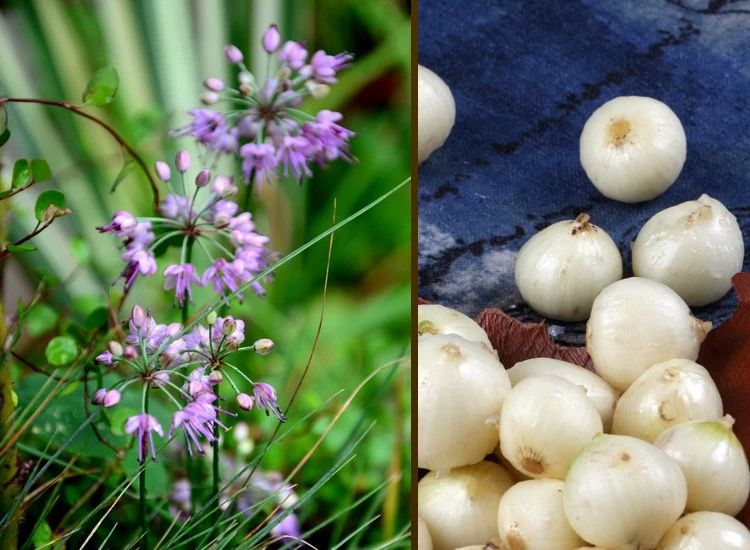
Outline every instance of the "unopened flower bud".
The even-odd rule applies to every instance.
[[[252,92],[252,87],[250,84],[242,83],[239,86],[239,90],[242,95],[250,95]]]
[[[107,390],[103,389],[99,389],[93,394],[92,399],[92,404],[97,405],[102,405],[104,401],[105,395],[107,394]]]
[[[221,92],[224,88],[224,83],[220,79],[216,78],[207,78],[203,83],[205,87],[209,90],[216,92]]]
[[[140,328],[142,324],[146,321],[147,315],[146,311],[142,307],[138,305],[134,305],[131,312],[131,319],[136,328]]]
[[[138,356],[138,350],[133,346],[128,345],[124,347],[123,352],[123,356],[125,359],[132,360],[136,359]]]
[[[105,408],[113,407],[120,402],[121,396],[120,392],[114,389],[106,392],[103,398],[102,403]]]
[[[215,311],[211,311],[206,317],[206,320],[207,324],[211,326],[216,322],[217,318],[217,314]]]
[[[243,71],[238,74],[238,80],[240,84],[246,84],[250,85],[253,83],[254,79],[251,73],[245,72],[247,71]]]
[[[289,67],[285,66],[282,66],[278,73],[278,78],[283,81],[288,80],[291,75],[292,71]]]
[[[122,356],[123,352],[123,348],[121,344],[119,342],[115,341],[110,341],[108,344],[108,348],[114,357],[118,357]]]
[[[206,169],[202,169],[197,175],[195,181],[196,186],[200,188],[205,187],[208,183],[210,179],[210,172]]]
[[[191,158],[188,152],[184,150],[180,150],[177,154],[175,158],[175,166],[179,172],[184,173],[188,171],[190,167],[191,163]]]
[[[268,28],[264,33],[262,39],[262,45],[265,51],[270,54],[275,52],[280,46],[281,38],[278,28],[275,24],[271,24]]]
[[[226,336],[230,336],[236,330],[237,326],[236,322],[232,318],[228,318],[224,320],[223,329],[223,334]]]
[[[155,386],[159,387],[163,387],[170,379],[169,373],[165,371],[161,371],[153,374],[153,382]]]
[[[254,398],[244,393],[239,393],[237,396],[237,402],[241,409],[248,411],[252,409],[254,404]]]
[[[308,90],[310,94],[313,98],[320,99],[325,97],[329,94],[330,90],[330,86],[312,81],[308,81],[304,84]]]
[[[105,351],[95,357],[94,362],[97,364],[108,366],[112,366],[113,362],[113,354],[109,351]]]
[[[267,338],[263,338],[256,341],[253,345],[255,352],[261,355],[266,355],[270,353],[274,348],[275,344],[272,340]]]
[[[156,161],[155,165],[155,169],[158,176],[162,181],[167,182],[171,179],[171,171],[167,163],[163,161]]]
[[[209,374],[208,378],[209,382],[213,385],[219,384],[223,379],[223,376],[220,371],[216,370],[214,370]]]
[[[200,100],[204,105],[212,105],[218,102],[219,98],[218,94],[215,92],[207,92],[201,95]]]
[[[239,63],[243,61],[243,55],[241,51],[236,46],[232,45],[227,45],[224,49],[224,53],[226,58],[230,63],[235,64]]]

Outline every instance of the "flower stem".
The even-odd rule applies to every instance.
[[[147,513],[146,498],[146,475],[147,453],[144,453],[144,463],[140,466],[143,466],[139,474],[139,502],[140,508],[141,530],[142,539],[141,540],[141,548],[144,550],[149,550]],[[148,387],[144,385],[143,402],[144,413],[148,415]]]
[[[191,263],[192,257],[192,252],[194,239],[191,235],[186,238],[187,243],[186,248],[184,262],[182,263]],[[185,300],[182,307],[181,316],[181,320],[183,325],[186,323],[189,315],[189,300]]]

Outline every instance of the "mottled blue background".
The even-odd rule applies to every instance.
[[[631,275],[630,244],[645,221],[659,210],[706,193],[720,200],[738,217],[747,245],[750,229],[750,1],[664,0],[564,0],[419,0],[419,62],[437,72],[451,87],[457,104],[456,124],[446,144],[421,166],[419,177],[419,296],[475,315],[485,307],[498,307],[525,320],[539,319],[521,301],[513,281],[513,265],[518,248],[535,232],[555,221],[571,219],[584,210],[618,242],[625,264],[625,276]],[[682,120],[688,143],[687,161],[679,178],[668,191],[653,201],[632,205],[607,200],[591,185],[579,163],[578,139],[586,119],[603,102],[620,95],[647,95],[666,102]],[[735,300],[731,293],[718,304],[695,310],[698,316],[720,322],[731,314]],[[580,344],[583,324],[566,325],[558,340]]]

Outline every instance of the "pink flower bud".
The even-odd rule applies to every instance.
[[[219,384],[223,379],[223,375],[218,371],[214,370],[209,374],[208,378],[209,382],[213,385]]]
[[[195,181],[196,186],[200,188],[205,187],[208,183],[210,179],[210,172],[206,169],[202,169],[197,175]]]
[[[136,359],[138,356],[138,350],[133,346],[128,345],[124,347],[123,352],[123,356],[125,359],[132,360]]]
[[[253,397],[252,397],[247,394],[243,393],[239,393],[237,396],[237,402],[241,409],[248,411],[252,409],[254,405],[254,401]]]
[[[160,387],[164,387],[165,383],[169,381],[170,377],[168,372],[161,371],[154,374],[153,377],[154,385]]]
[[[134,305],[131,312],[131,319],[134,325],[138,328],[140,328],[142,324],[146,321],[147,315],[146,311],[142,307],[138,305]]]
[[[253,345],[255,352],[261,355],[266,355],[270,353],[274,348],[275,344],[272,340],[267,338],[263,338],[256,341]]]
[[[239,63],[243,61],[243,55],[241,51],[236,46],[232,45],[227,45],[224,49],[224,53],[226,58],[230,63],[235,64]]]
[[[94,394],[92,398],[92,404],[98,405],[102,405],[104,401],[105,396],[107,392],[105,389],[98,389]]]
[[[112,389],[114,390],[107,391],[103,398],[102,402],[104,407],[107,408],[115,406],[119,402],[121,398],[121,394],[118,390]]]
[[[179,172],[184,173],[188,171],[190,167],[191,163],[191,158],[188,152],[184,150],[180,150],[177,154],[175,158],[175,166]]]
[[[219,98],[218,94],[215,92],[207,92],[200,96],[200,100],[203,104],[208,106],[213,105],[218,102]]]
[[[155,165],[155,169],[159,178],[164,182],[168,182],[171,178],[171,171],[168,165],[163,161],[156,161]]]
[[[265,51],[270,54],[274,52],[279,48],[281,41],[281,37],[278,28],[275,24],[271,24],[268,28],[264,33],[262,39],[262,44]]]
[[[209,90],[216,92],[221,92],[224,88],[224,82],[217,78],[207,78],[203,83],[205,87]]]
[[[105,351],[95,357],[94,361],[95,363],[107,366],[112,366],[113,360],[113,354],[109,351]]]

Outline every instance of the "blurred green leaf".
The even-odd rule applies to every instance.
[[[119,185],[123,181],[131,174],[136,165],[133,159],[127,159],[124,163],[120,171],[116,177],[110,189],[110,193],[114,193]]]
[[[45,350],[45,355],[49,363],[54,366],[64,366],[71,363],[75,358],[78,352],[75,340],[69,336],[59,336],[52,339],[48,344]]]
[[[6,128],[0,132],[0,147],[4,145],[9,139],[11,135],[10,128]]]
[[[65,195],[61,191],[55,190],[47,190],[38,196],[35,206],[35,215],[37,220],[41,221],[44,217],[45,213],[50,205],[53,205],[59,208],[65,208]]]
[[[59,396],[63,396],[70,395],[74,393],[82,387],[82,384],[80,380],[76,380],[66,385],[64,389],[60,391]]]
[[[100,307],[95,309],[88,314],[84,323],[84,326],[89,329],[92,330],[99,328],[107,324],[108,319],[109,315],[109,311],[107,307]]]
[[[12,188],[16,188],[21,186],[27,182],[31,174],[28,160],[24,159],[20,159],[15,162],[13,170],[12,181]]]
[[[115,435],[121,436],[125,435],[124,426],[127,419],[132,416],[139,414],[139,411],[134,408],[120,405],[111,409],[105,409],[105,412],[108,419],[111,432]]]
[[[50,178],[52,174],[51,170],[46,160],[40,159],[35,159],[31,161],[30,166],[31,176],[34,181],[39,182],[44,181]]]
[[[23,253],[36,251],[38,249],[34,245],[28,244],[14,245],[16,244],[9,244],[5,247],[7,251],[14,253]]]
[[[79,263],[84,264],[88,264],[91,258],[91,253],[88,245],[83,237],[77,236],[71,239],[69,244],[73,255],[77,259]]]
[[[56,311],[47,304],[39,303],[32,307],[26,319],[26,328],[31,336],[36,337],[48,332],[54,328],[57,322],[59,317]]]
[[[0,103],[0,132],[4,132],[7,128],[8,117],[7,110],[4,103]]]
[[[104,106],[109,104],[113,99],[118,91],[119,83],[119,77],[116,71],[113,67],[105,67],[96,71],[90,79],[82,97],[84,103],[96,106]]]
[[[39,548],[46,545],[51,541],[52,535],[52,531],[49,525],[46,521],[43,521],[36,529],[33,534],[32,539],[35,548]]]

